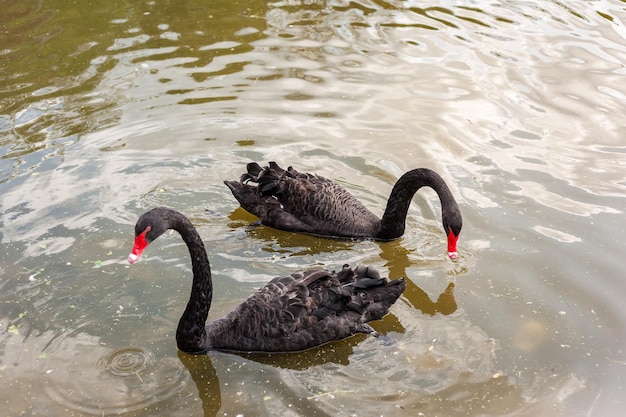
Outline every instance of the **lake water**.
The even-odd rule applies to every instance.
[[[6,416],[240,416],[622,416],[626,411],[626,268],[623,261],[626,199],[626,12],[625,1],[368,1],[179,1],[107,2],[27,0],[2,4],[0,30],[0,406]],[[133,226],[139,214],[156,205],[167,205],[188,215],[203,236],[212,265],[216,293],[209,318],[220,317],[270,278],[304,267],[340,268],[344,263],[373,265],[389,278],[408,277],[409,289],[383,320],[372,324],[386,339],[358,336],[298,354],[244,356],[218,352],[195,357],[177,352],[173,333],[190,291],[191,271],[187,250],[177,233],[163,237],[148,248],[140,263],[129,267],[126,258],[133,244]],[[248,161],[272,161],[335,179],[380,215],[396,178],[414,167],[428,167],[441,173],[459,202],[465,220],[457,260],[448,260],[437,197],[431,189],[420,190],[410,207],[405,237],[393,242],[348,242],[323,239],[249,226],[256,219],[241,209],[222,181],[239,177]]]

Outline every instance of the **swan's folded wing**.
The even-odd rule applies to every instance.
[[[345,338],[359,332],[372,333],[374,329],[364,324],[370,321],[382,318],[404,290],[406,285],[403,279],[390,282],[382,278],[379,285],[367,285],[362,288],[355,286],[355,271],[346,266],[338,273],[321,270],[303,271],[284,277],[275,278],[248,298],[227,316],[214,322],[211,330],[213,346],[220,349],[282,352],[304,350],[331,341]],[[373,280],[370,276],[378,274],[366,269],[357,270],[362,279]]]
[[[361,238],[375,236],[380,226],[380,220],[344,188],[330,180],[318,175],[299,172],[290,167],[286,170],[271,161],[268,166],[262,168],[256,163],[248,164],[247,173],[243,174],[239,183],[232,181],[225,182],[244,209],[258,216],[264,225],[278,229],[324,236]],[[248,195],[256,192],[256,196]]]

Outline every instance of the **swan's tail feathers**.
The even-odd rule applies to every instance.
[[[225,185],[229,187],[233,195],[244,209],[250,213],[262,219],[266,216],[267,206],[266,198],[262,197],[257,191],[257,187],[249,185],[239,181],[224,181]]]
[[[382,285],[386,283],[386,279],[381,277],[377,270],[371,267],[360,265],[355,269],[356,279],[354,284],[355,288],[365,288],[374,287]]]
[[[342,270],[337,273],[337,278],[342,285],[347,286],[353,284],[355,275],[355,270],[351,269],[349,265],[350,264],[344,264],[342,268]]]
[[[268,167],[262,167],[256,162],[247,163],[247,172],[240,177],[240,182],[245,185],[257,185],[256,191],[262,196],[270,196],[280,191],[278,183],[283,174],[286,172],[274,162],[270,162]]]
[[[243,174],[240,178],[240,183],[245,184],[250,181],[255,182],[256,182],[259,175],[262,171],[263,170],[259,164],[254,162],[247,164],[247,172]]]
[[[389,281],[385,279],[381,279],[382,282],[376,286],[370,286],[366,288],[360,288],[355,285],[355,298],[352,300],[357,300],[363,306],[362,321],[367,322],[380,319],[386,315],[391,307],[403,293],[406,288],[406,282],[403,278]],[[364,278],[369,280],[370,278]]]
[[[327,278],[332,277],[332,273],[326,270],[321,270],[317,271],[307,271],[308,275],[302,280],[302,284],[308,287],[312,285],[322,278]]]
[[[269,162],[269,166],[261,167],[257,162],[252,162],[247,164],[246,168],[247,172],[241,176],[241,181],[244,182],[250,181],[254,182],[258,182],[262,177],[267,176],[279,178],[288,172],[283,169],[275,162]]]
[[[258,176],[261,171],[263,170],[261,166],[257,163],[256,162],[252,162],[247,164],[247,170],[248,174],[254,177]]]
[[[376,332],[374,328],[373,328],[369,325],[365,323],[364,323],[357,325],[356,331],[360,333],[364,333],[369,334],[375,337],[379,337],[381,335],[377,332]]]
[[[288,171],[286,171],[282,168],[276,163],[276,162],[273,161],[269,162],[269,167],[265,169],[270,171],[275,175],[279,177],[283,175],[292,169],[290,166],[288,169]]]

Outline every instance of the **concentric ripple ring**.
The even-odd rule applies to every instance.
[[[122,377],[127,376],[135,376],[154,363],[155,358],[153,353],[144,349],[135,347],[130,347],[123,349],[113,351],[99,359],[98,365],[113,375]]]

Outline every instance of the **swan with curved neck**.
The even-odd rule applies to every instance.
[[[256,163],[248,163],[246,172],[239,181],[224,181],[244,209],[260,218],[263,225],[283,230],[337,238],[392,240],[404,235],[406,218],[412,197],[423,186],[431,187],[438,195],[441,203],[443,228],[447,236],[449,258],[457,258],[457,243],[462,226],[462,217],[457,203],[442,177],[434,171],[426,168],[413,169],[401,176],[393,187],[383,217],[379,218],[341,186],[323,177],[307,173],[301,173],[290,167],[285,171],[274,162],[270,162],[268,166],[262,167]]]
[[[185,310],[180,319],[176,333],[177,346],[182,351],[189,353],[200,353],[212,349],[249,352],[285,352],[305,350],[335,340],[346,338],[357,333],[378,334],[366,323],[382,318],[406,288],[405,279],[389,280],[380,277],[376,270],[370,267],[360,266],[353,270],[346,265],[338,272],[323,270],[296,271],[287,276],[274,278],[222,318],[206,323],[212,299],[213,289],[209,259],[197,230],[182,213],[163,207],[157,207],[143,214],[136,223],[134,245],[128,259],[131,264],[135,263],[149,244],[169,229],[177,230],[187,245],[191,259],[193,275],[191,294]]]

